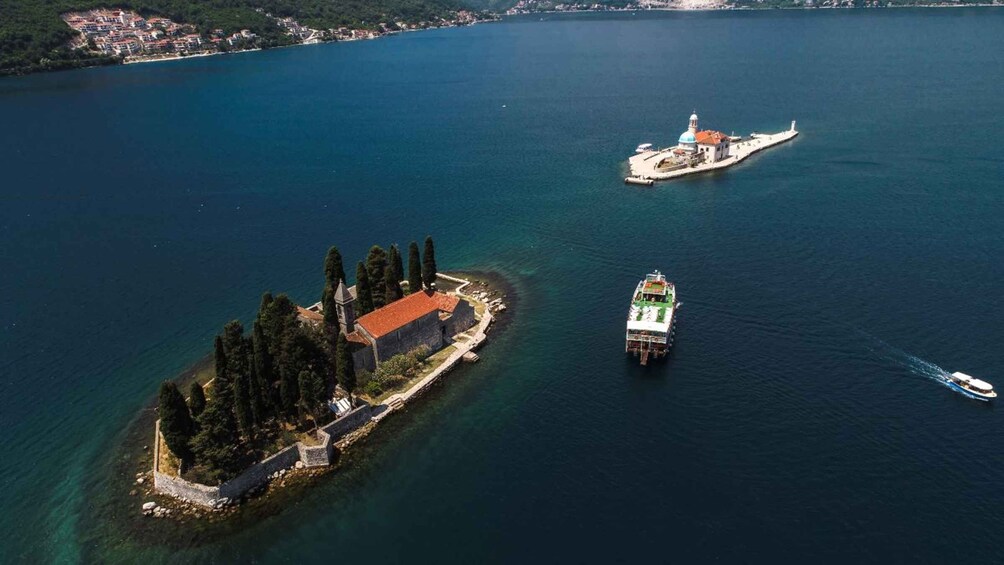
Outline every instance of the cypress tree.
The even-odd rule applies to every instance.
[[[385,271],[386,288],[385,289],[385,304],[389,304],[403,297],[403,291],[399,282],[399,279],[394,274],[394,269],[392,265],[388,265]]]
[[[276,409],[279,404],[276,387],[274,385],[274,365],[272,356],[268,348],[260,322],[255,320],[252,330],[252,346],[254,361],[255,382],[260,392],[261,404],[261,413],[256,418],[262,424],[275,415]]]
[[[255,433],[262,428],[268,417],[265,407],[264,389],[261,385],[258,377],[253,345],[253,338],[250,337],[245,339],[244,348],[247,357],[248,375],[247,383],[250,400],[250,407],[252,423],[255,429]]]
[[[202,385],[196,381],[192,381],[190,388],[190,395],[188,403],[192,418],[198,418],[204,410],[206,405],[206,399]]]
[[[233,412],[222,402],[218,401],[218,393],[222,393],[223,389],[218,389],[214,386],[212,395],[205,409],[200,416],[198,421],[200,430],[191,443],[198,461],[208,466],[214,476],[221,481],[235,475],[239,470],[239,454],[237,449],[239,438]]]
[[[339,327],[339,322],[336,303],[334,297],[335,292],[338,283],[336,282],[334,286],[330,285],[326,285],[322,294],[322,310],[326,329],[337,332]]]
[[[404,278],[403,262],[400,251],[396,244],[390,246],[388,262],[393,269],[394,277],[395,282],[400,283]]]
[[[384,291],[386,283],[387,254],[381,247],[374,245],[370,250],[366,262],[366,268],[372,293],[374,308],[379,308],[385,305],[385,295]]]
[[[356,378],[353,358],[351,350],[344,334],[339,334],[337,342],[337,375],[338,381],[342,388],[348,392],[351,403],[352,398],[352,394],[356,386]]]
[[[417,242],[412,241],[409,246],[408,275],[408,279],[409,293],[419,292],[423,288],[422,271],[422,267]]]
[[[194,425],[187,405],[183,396],[173,382],[164,381],[159,389],[158,415],[160,419],[160,430],[169,449],[185,463],[190,462],[193,457],[189,443],[194,433]]]
[[[237,447],[239,440],[238,428],[234,415],[234,398],[230,369],[233,365],[228,361],[223,336],[217,335],[215,342],[215,351],[217,372],[212,384],[211,395],[204,410],[198,418],[199,431],[191,442],[197,460],[209,466],[218,478],[230,476],[237,471],[238,459]]]
[[[244,437],[251,438],[255,436],[255,431],[250,390],[250,380],[247,373],[239,373],[234,376],[232,385],[234,390],[235,413],[237,424]]]
[[[425,241],[422,275],[424,284],[428,288],[432,288],[436,279],[437,268],[436,263],[434,245],[432,238],[428,236]]]
[[[316,429],[317,426],[317,417],[326,400],[326,388],[323,380],[319,374],[315,371],[309,370],[302,370],[298,376],[298,385],[300,396],[298,405],[305,415],[313,421]]]
[[[342,257],[337,247],[333,246],[328,250],[325,260],[324,268],[325,276],[325,284],[333,289],[337,288],[338,282],[342,280],[346,280],[346,276],[344,271]]]
[[[255,430],[252,403],[251,386],[251,362],[243,327],[240,321],[234,320],[224,326],[223,345],[227,360],[227,373],[232,389],[232,395],[233,409],[237,424],[244,437],[250,438],[255,436]]]
[[[215,378],[222,378],[226,381],[227,361],[226,354],[224,348],[222,338],[220,335],[216,335],[214,343]]]
[[[356,304],[359,316],[365,314],[374,310],[374,305],[373,294],[368,274],[363,262],[359,262],[356,271]]]

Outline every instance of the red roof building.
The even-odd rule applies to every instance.
[[[377,339],[421,318],[429,313],[440,310],[441,297],[439,297],[440,293],[426,291],[412,294],[358,318],[356,323],[362,327],[370,337]],[[441,295],[445,299],[451,298],[446,295]]]

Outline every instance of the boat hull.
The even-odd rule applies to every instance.
[[[961,386],[953,381],[949,380],[947,383],[952,389],[970,398],[985,402],[988,402],[996,398],[996,394],[989,396],[978,393]]]

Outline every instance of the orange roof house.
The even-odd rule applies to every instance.
[[[724,141],[728,140],[728,136],[727,136],[721,132],[710,130],[699,131],[695,136],[698,145],[716,145]]]

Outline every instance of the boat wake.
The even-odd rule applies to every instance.
[[[928,379],[957,392],[950,384],[950,372],[935,364],[900,349],[862,330],[856,329],[858,333],[876,346],[868,348],[879,358],[892,363],[907,370],[911,374]]]

